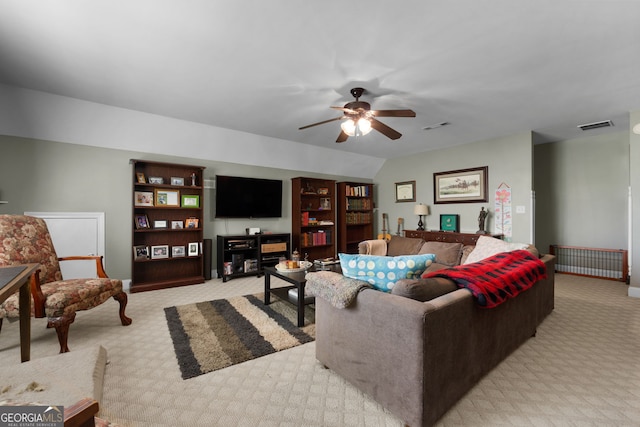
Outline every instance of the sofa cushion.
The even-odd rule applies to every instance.
[[[432,278],[428,279],[415,279],[411,280],[409,279],[399,280],[392,289],[391,293],[400,296],[423,302],[428,301],[458,289],[457,285],[453,281],[442,278]]]
[[[541,255],[537,248],[533,245],[529,244],[525,249],[528,251],[537,258],[541,258]]]
[[[460,265],[465,264],[466,261],[470,253],[475,249],[475,245],[464,245],[462,249],[461,254]]]
[[[417,254],[425,241],[419,238],[411,238],[393,235],[387,245],[387,256],[391,256],[410,255]]]
[[[431,253],[436,255],[435,262],[441,264],[448,266],[452,266],[460,264],[460,260],[463,245],[460,243],[453,243],[433,241],[427,241],[422,246],[419,252],[419,254]]]
[[[438,262],[433,262],[432,264],[428,266],[426,270],[422,273],[421,277],[424,277],[427,273],[437,271],[443,269],[444,269],[452,267],[447,265],[436,263]]]
[[[348,277],[365,281],[372,285],[376,289],[387,292],[391,290],[399,279],[413,278],[419,278],[426,268],[432,263],[435,258],[433,254],[389,256],[356,255],[339,253],[339,257],[343,274]]]
[[[469,255],[464,263],[467,264],[479,261],[499,253],[508,252],[521,249],[526,249],[529,245],[527,244],[506,242],[502,240],[488,236],[480,236],[473,251]]]

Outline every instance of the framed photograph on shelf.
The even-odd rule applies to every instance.
[[[146,229],[150,228],[150,226],[148,218],[146,214],[136,214],[134,220],[136,229]]]
[[[457,203],[479,203],[488,201],[488,166],[473,168],[434,173],[434,204]]]
[[[185,257],[185,246],[172,246],[171,249],[171,256],[174,257]]]
[[[184,186],[184,178],[178,177],[171,177],[171,185],[180,186]]]
[[[199,254],[199,244],[198,242],[188,243],[188,256],[198,256]]]
[[[185,221],[185,228],[198,228],[199,224],[199,220],[198,218],[190,217],[192,218],[187,218]]]
[[[180,220],[174,220],[172,221],[171,222],[171,229],[183,229],[184,227],[184,222]]]
[[[321,198],[320,201],[320,209],[323,210],[331,210],[331,199],[329,198]]]
[[[155,220],[153,224],[153,228],[156,229],[166,229],[167,227],[167,220]]]
[[[154,206],[154,193],[152,192],[140,191],[135,191],[134,196],[134,206]]]
[[[149,183],[152,184],[162,184],[164,183],[164,179],[161,177],[149,177]]]
[[[146,179],[144,173],[140,172],[138,172],[137,174],[136,172],[137,182],[137,183],[144,184],[146,183]]]
[[[199,195],[189,195],[183,194],[182,197],[182,207],[187,208],[199,208]]]
[[[180,191],[178,190],[154,189],[154,194],[155,202],[154,206],[169,207],[180,207]]]
[[[455,214],[440,214],[440,230],[443,231],[459,232],[459,215]]]
[[[169,246],[167,245],[158,245],[156,246],[151,246],[151,259],[160,259],[169,258]]]
[[[416,202],[416,181],[406,181],[404,182],[399,182],[395,183],[395,202]]]
[[[137,246],[133,246],[133,250],[134,260],[136,261],[145,260],[149,258],[149,247],[144,245],[135,245]]]

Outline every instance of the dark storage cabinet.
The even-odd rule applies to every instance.
[[[274,233],[272,234],[244,235],[217,235],[217,275],[225,282],[231,278],[255,275],[261,275],[265,266],[275,266],[281,257],[290,258],[290,233]]]

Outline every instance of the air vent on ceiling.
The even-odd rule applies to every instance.
[[[423,130],[430,130],[434,129],[451,124],[448,122],[441,122],[436,124],[430,125],[423,127]]]
[[[614,123],[610,120],[603,120],[605,121],[596,122],[585,124],[580,125],[577,127],[584,131],[596,129],[606,127],[612,127]]]

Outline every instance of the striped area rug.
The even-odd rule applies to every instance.
[[[264,293],[164,308],[166,319],[183,379],[187,379],[315,340],[315,314],[313,305],[305,308],[305,326],[301,328],[297,327],[297,311],[294,305],[271,294],[271,305],[264,305]]]

